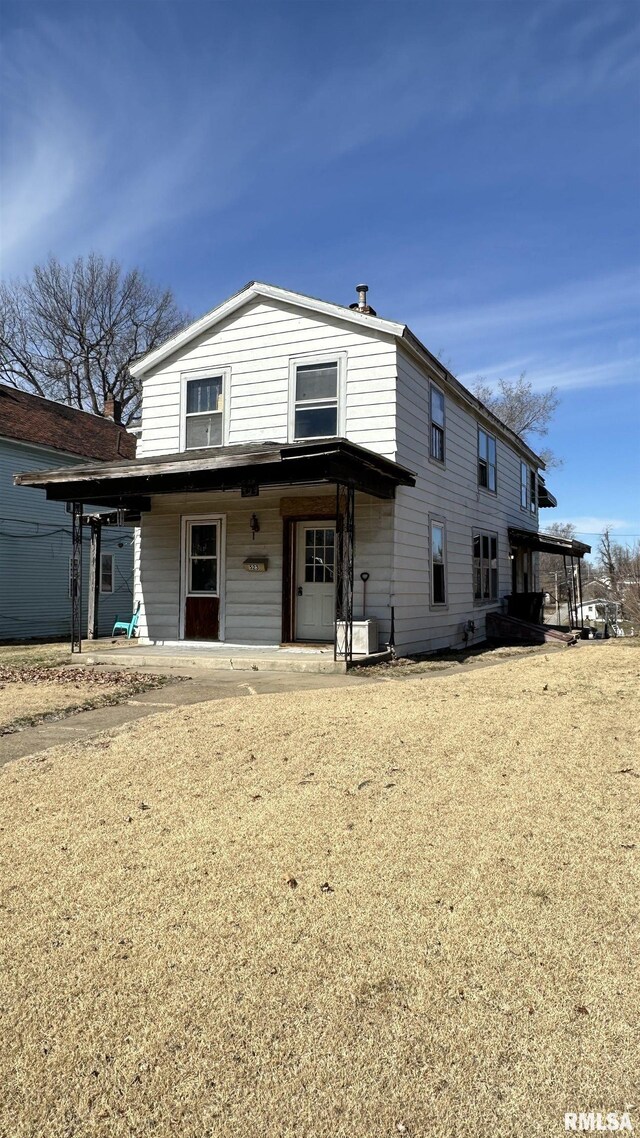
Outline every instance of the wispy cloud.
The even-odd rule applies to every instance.
[[[520,335],[525,330],[554,327],[595,319],[602,323],[623,323],[625,316],[636,311],[640,292],[640,272],[634,268],[587,280],[568,281],[551,289],[467,308],[457,308],[428,314],[430,323],[440,336],[455,339],[468,337],[493,339],[504,330],[517,330]],[[419,322],[424,322],[424,317],[418,317]]]
[[[554,518],[554,522],[562,524],[572,524],[580,535],[594,537],[601,534],[606,527],[614,534],[618,533],[622,536],[635,536],[634,529],[638,532],[640,523],[625,519],[593,515],[581,515],[573,517]]]
[[[544,291],[514,296],[481,305],[429,311],[428,319],[418,312],[412,326],[419,336],[424,325],[432,342],[464,346],[464,367],[457,373],[462,382],[471,386],[479,377],[492,384],[503,378],[512,380],[524,370],[534,389],[576,389],[638,384],[640,389],[640,345],[637,328],[640,275],[632,268],[598,278],[567,282]]]
[[[436,16],[427,15],[420,35],[408,23],[392,20],[382,4],[376,18],[387,19],[388,34],[369,36],[374,21],[357,31],[343,19],[334,47],[321,62],[300,50],[309,35],[303,26],[307,5],[299,5],[294,20],[262,15],[230,31],[223,16],[216,16],[201,43],[184,6],[153,5],[152,35],[136,17],[144,7],[98,3],[82,6],[59,6],[56,18],[44,15],[47,6],[24,5],[33,15],[5,35],[3,155],[5,171],[2,203],[5,235],[4,274],[24,269],[50,249],[65,255],[100,243],[107,252],[139,254],[164,228],[204,216],[209,219],[208,242],[213,243],[211,223],[234,203],[254,206],[255,225],[267,225],[255,202],[267,186],[292,193],[291,179],[317,169],[329,186],[333,169],[370,145],[391,145],[429,123],[434,129],[478,116],[511,114],[541,98],[558,99],[558,89],[546,88],[537,54],[552,39],[564,56],[547,83],[563,83],[562,99],[578,100],[619,81],[636,57],[632,25],[586,16],[578,30],[560,28],[549,38],[544,19],[536,29],[482,6],[461,23],[455,16],[443,18],[427,58],[424,51]],[[505,307],[476,313],[442,313],[438,335],[478,328],[485,317],[497,328],[519,315]],[[294,26],[299,36],[292,52],[289,34]],[[226,16],[230,6],[213,6]]]
[[[622,359],[606,360],[596,364],[577,362],[550,363],[531,355],[519,359],[485,367],[480,364],[477,371],[463,374],[457,377],[467,386],[477,381],[479,377],[491,385],[503,378],[510,379],[525,372],[534,390],[545,390],[555,385],[559,390],[604,387],[637,383],[640,391],[640,355]]]

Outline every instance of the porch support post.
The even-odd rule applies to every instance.
[[[571,627],[572,621],[572,604],[571,591],[568,572],[566,555],[563,553],[563,563],[565,582],[567,597],[567,614],[569,627]]]
[[[71,569],[71,653],[80,653],[82,649],[82,632],[81,625],[82,603],[82,503],[73,501],[72,512],[72,546]]]
[[[580,616],[580,625],[581,629],[584,628],[584,619],[583,596],[581,569],[582,559],[580,556],[577,560],[578,568],[578,584],[579,594]]]
[[[578,613],[577,590],[576,575],[573,554],[570,558],[571,572],[572,593],[573,603],[574,627],[578,627]]]
[[[336,486],[336,550],[335,619],[334,659],[345,659],[346,663],[351,663],[353,658],[353,603],[354,579],[354,531],[355,495],[353,486],[338,482]]]
[[[98,639],[98,629],[100,582],[101,536],[102,524],[100,520],[92,519],[90,523],[91,542],[90,548],[88,603],[88,639],[93,640]]]

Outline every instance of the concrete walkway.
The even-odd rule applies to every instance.
[[[180,682],[168,684],[164,687],[136,695],[121,704],[79,713],[64,719],[47,721],[0,738],[0,767],[13,760],[33,755],[55,746],[88,738],[103,731],[115,729],[144,717],[179,707],[228,698],[264,695],[282,692],[358,686],[371,681],[367,677],[325,673],[249,672],[219,671],[171,668],[171,675],[187,677]],[[166,673],[167,669],[146,667],[144,671]]]

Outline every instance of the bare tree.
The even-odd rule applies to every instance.
[[[179,310],[172,293],[152,285],[137,267],[125,272],[117,261],[92,253],[64,266],[53,256],[44,264],[35,266],[29,279],[0,284],[0,379],[10,385],[99,414],[109,393],[122,403],[123,423],[129,423],[140,413],[140,384],[130,376],[129,365],[184,327],[189,317]]]
[[[556,386],[545,392],[534,392],[531,383],[524,372],[514,381],[499,379],[496,389],[479,376],[473,389],[475,395],[504,423],[527,441],[532,436],[546,437],[549,427],[559,403]],[[547,466],[557,466],[561,463],[548,448],[539,453]]]
[[[616,542],[612,539],[609,527],[606,527],[601,535],[598,548],[598,567],[600,575],[607,584],[608,598],[620,605],[623,617],[632,622],[637,634],[640,633],[640,541],[636,541],[631,547]]]

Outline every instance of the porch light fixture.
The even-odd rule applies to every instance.
[[[252,533],[252,539],[255,540],[256,533],[260,532],[260,524],[257,515],[253,513],[250,520],[250,526]]]

